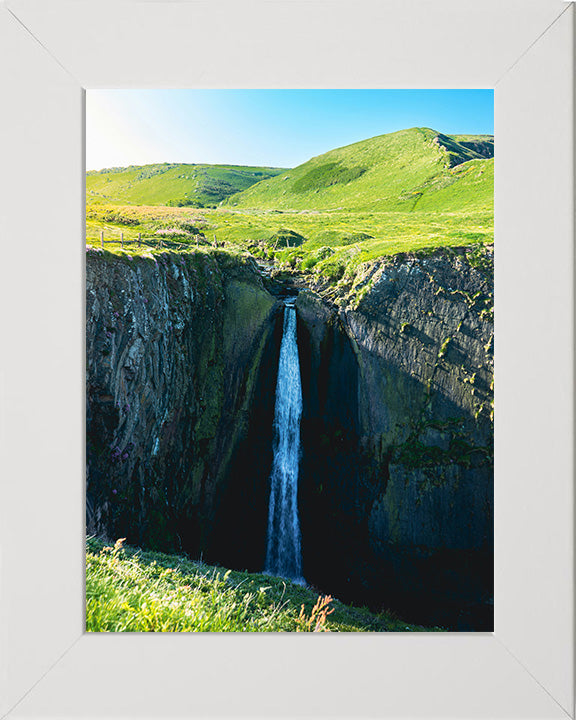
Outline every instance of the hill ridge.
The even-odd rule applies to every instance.
[[[432,211],[491,210],[493,206],[493,169],[494,139],[492,135],[449,135],[425,126],[404,129],[367,138],[319,154],[294,168],[195,163],[156,163],[88,171],[86,175],[87,204],[188,206],[197,208],[224,206],[261,210],[322,211],[338,210],[361,211]]]
[[[145,165],[135,165],[87,171],[86,176],[86,198],[88,204],[103,203],[121,205],[163,205],[174,206],[213,207],[229,196],[243,190],[260,181],[284,172],[284,168],[276,168],[265,166],[254,166],[194,163],[153,163]]]
[[[223,204],[240,208],[291,210],[410,211],[417,209],[453,211],[462,209],[462,203],[469,209],[491,209],[493,205],[493,137],[468,135],[449,136],[427,127],[415,127],[376,136],[334,149],[313,157],[301,165],[255,184],[246,190],[229,197]],[[462,192],[446,189],[456,184]]]
[[[268,170],[277,170],[282,171],[288,169],[275,166],[252,166],[229,163],[181,163],[164,162],[160,163],[149,163],[136,165],[132,164],[127,166],[114,166],[105,168],[88,170],[86,172],[87,175],[92,175],[122,172],[128,170],[143,169],[153,167],[175,167],[179,166],[184,167],[207,167],[224,168],[247,169],[258,168]]]

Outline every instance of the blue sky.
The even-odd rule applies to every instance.
[[[414,126],[429,127],[444,133],[493,134],[493,90],[89,90],[86,94],[86,166],[88,170],[108,167],[167,162],[230,164],[293,167],[323,152],[374,136]]]

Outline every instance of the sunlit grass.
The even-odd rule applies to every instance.
[[[222,209],[202,210],[187,208],[100,206],[91,208],[87,219],[86,242],[89,247],[100,248],[100,232],[104,230],[105,248],[114,252],[122,251],[121,239],[123,235],[125,254],[150,254],[162,249],[160,233],[167,228],[183,228],[184,236],[175,238],[176,245],[168,246],[174,251],[210,250],[216,243],[232,253],[250,252],[260,259],[273,260],[280,269],[299,270],[330,282],[336,282],[345,275],[351,279],[359,267],[378,258],[400,253],[493,242],[493,215],[492,211],[462,212],[357,212],[337,211],[304,213]],[[299,247],[277,247],[274,240],[277,232],[291,231],[306,238]],[[137,244],[139,235],[145,241],[139,248]]]
[[[86,178],[87,204],[160,205],[207,207],[216,205],[230,195],[248,188],[254,183],[278,174],[283,169],[260,167],[163,163],[154,165],[140,166],[88,172]]]
[[[429,128],[411,128],[371,138],[316,156],[299,166],[253,185],[240,193],[227,198],[225,205],[234,207],[279,210],[303,210],[394,211],[405,212],[467,210],[490,210],[493,206],[493,158],[481,158],[478,154]]]
[[[364,140],[320,155],[291,170],[221,166],[164,165],[119,169],[106,173],[90,173],[87,178],[87,245],[99,246],[101,232],[115,251],[124,238],[125,252],[140,254],[134,243],[139,235],[160,248],[163,234],[182,230],[182,243],[173,250],[186,251],[191,243],[208,246],[224,245],[228,252],[248,251],[261,260],[272,260],[279,269],[304,272],[333,284],[345,276],[352,278],[360,266],[382,257],[400,253],[493,242],[493,159],[481,154],[493,152],[493,139],[481,136],[444,136],[429,128],[412,128]],[[216,209],[192,204],[201,187],[203,192],[224,192],[226,197]],[[181,184],[190,184],[185,207],[177,207]],[[243,191],[230,195],[233,186]]]
[[[428,630],[422,627],[404,623],[388,612],[376,614],[365,609],[349,607],[312,589],[267,575],[226,570],[182,557],[123,547],[120,541],[111,547],[91,537],[87,542],[86,563],[86,629],[90,632],[225,632],[396,631],[403,632]]]

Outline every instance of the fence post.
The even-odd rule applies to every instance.
[[[121,247],[124,248],[124,235],[122,231],[121,234]]]
[[[104,249],[104,231],[100,231],[100,234],[101,248]]]
[[[217,247],[216,235],[213,236],[214,240],[214,247]]]
[[[138,247],[141,247],[141,233],[138,233]]]

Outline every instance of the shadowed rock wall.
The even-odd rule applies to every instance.
[[[339,305],[325,302],[319,295],[304,289],[296,301],[301,325],[300,342],[304,382],[303,451],[301,481],[304,571],[306,578],[348,600],[395,609],[404,618],[462,629],[491,629],[493,573],[493,430],[492,415],[493,319],[493,265],[491,247],[440,251],[421,256],[397,256],[368,265],[349,296],[354,302],[341,298]]]
[[[147,547],[197,552],[209,545],[215,504],[234,451],[247,431],[248,415],[264,347],[273,330],[272,318],[276,301],[264,288],[254,263],[222,254],[174,254],[167,252],[153,258],[132,258],[92,250],[87,255],[86,275],[87,439],[87,531],[113,538],[122,536]]]
[[[491,248],[446,250],[417,256],[397,256],[367,265],[350,288],[341,288],[337,303],[304,289],[297,298],[299,347],[304,401],[299,498],[305,578],[323,590],[351,602],[392,609],[407,620],[462,629],[492,629],[493,484],[492,445],[493,262]],[[158,549],[186,551],[233,567],[261,570],[264,560],[276,377],[282,324],[281,304],[266,291],[254,263],[222,253],[170,254],[133,258],[91,250],[87,255],[87,532]]]

